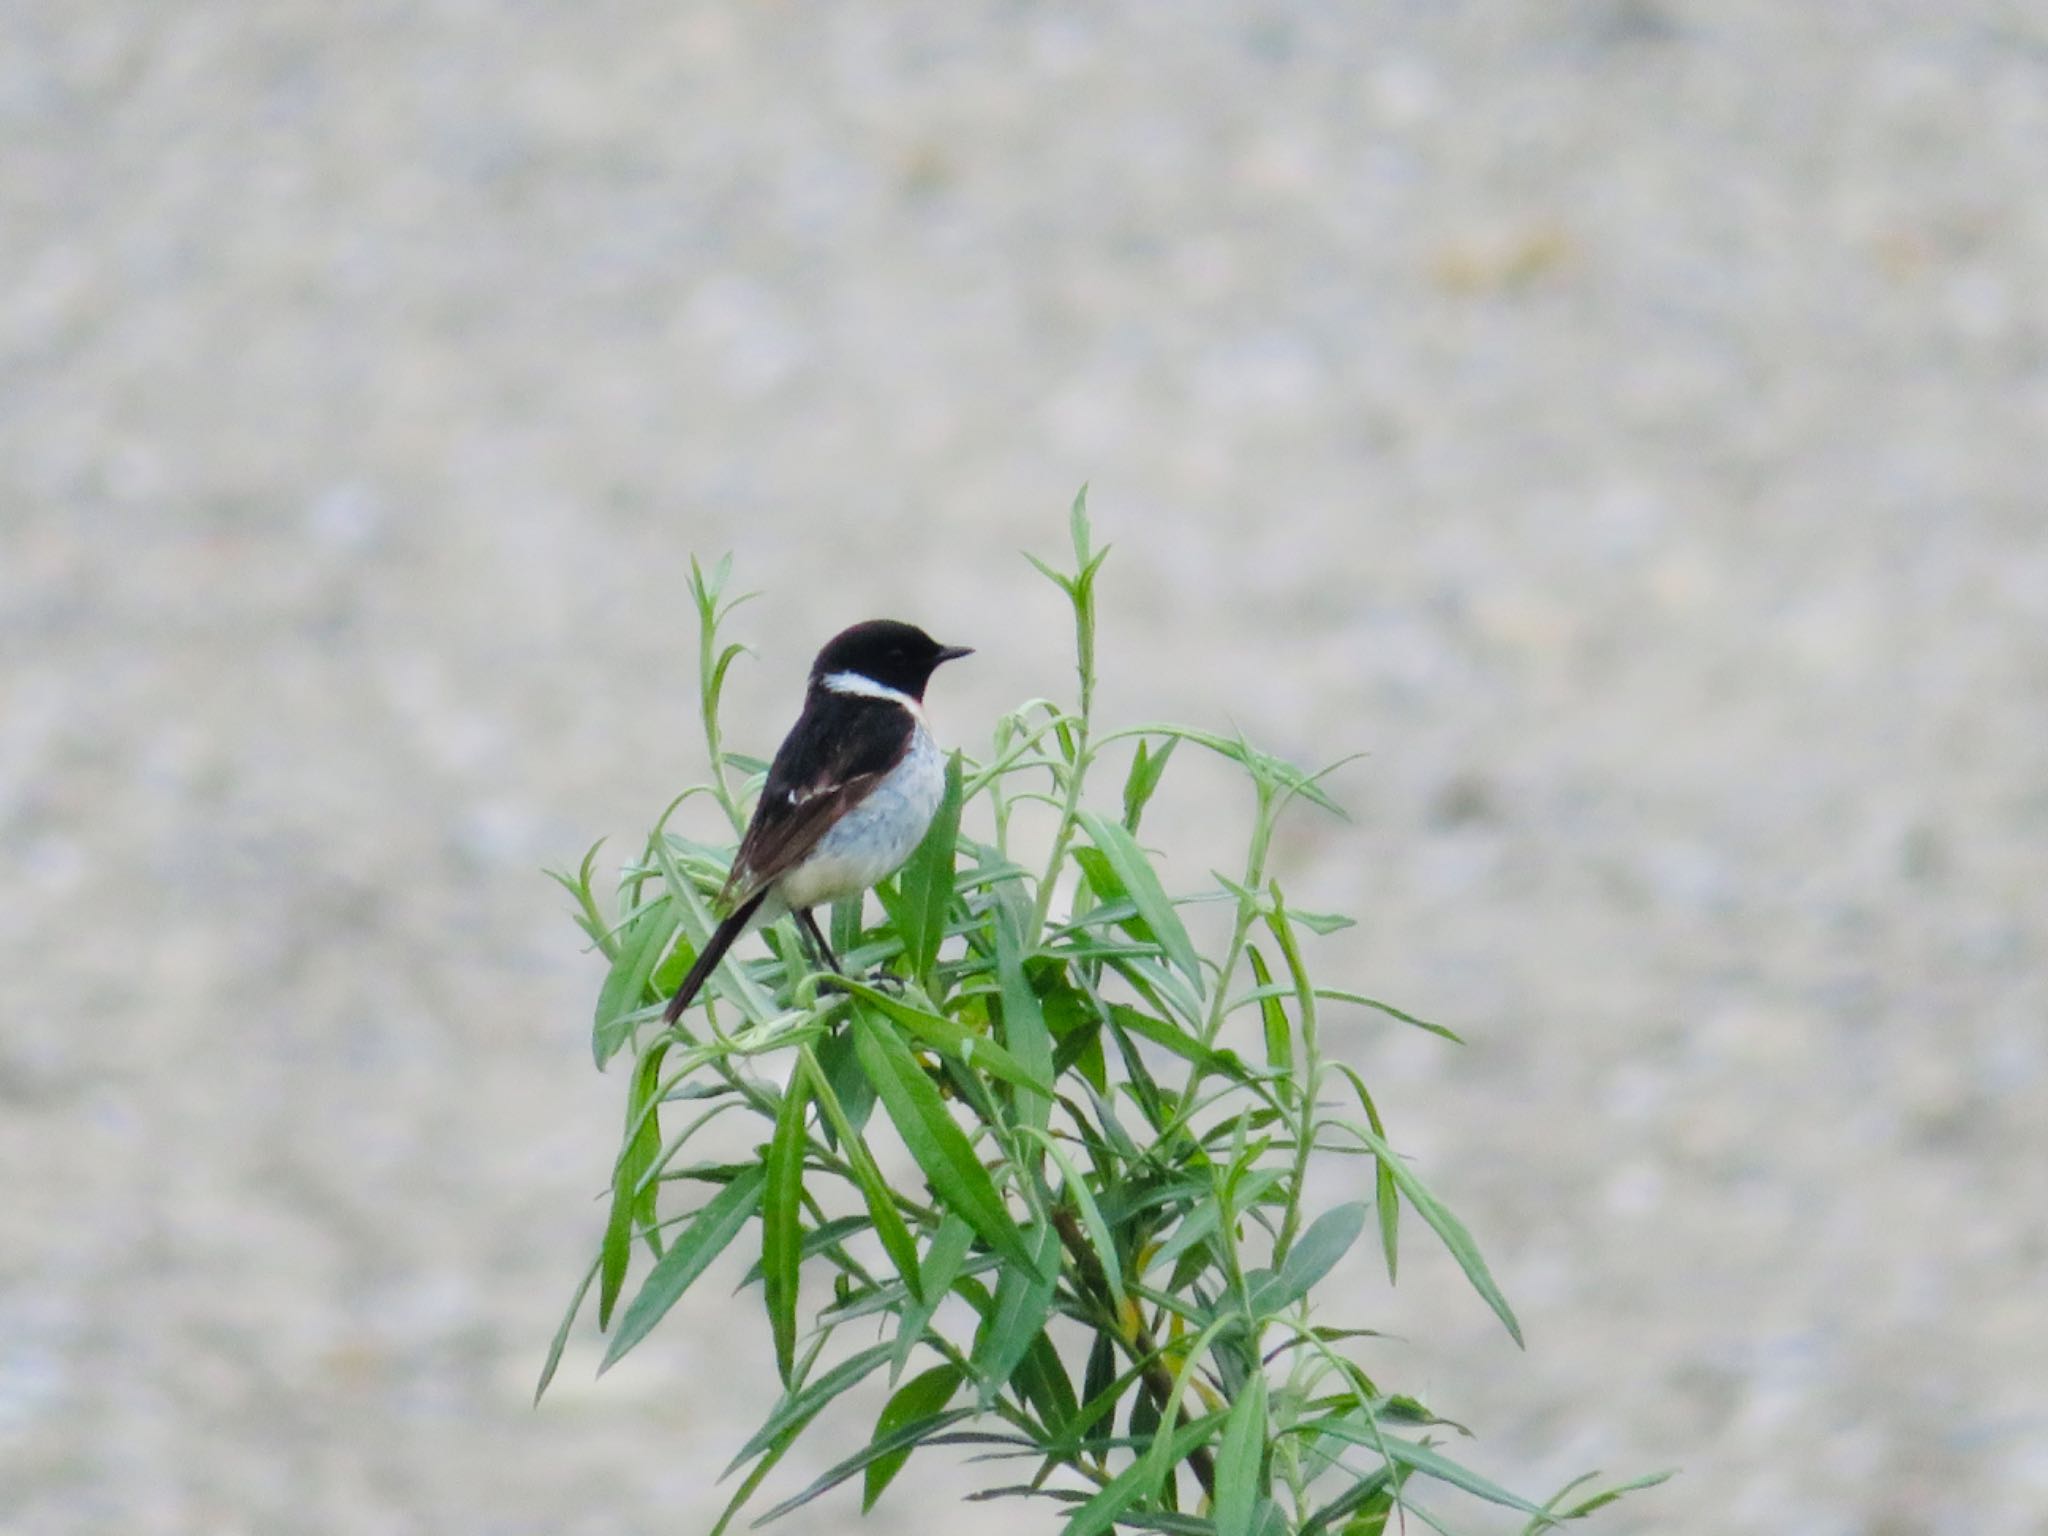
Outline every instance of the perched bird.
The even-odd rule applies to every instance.
[[[832,968],[840,968],[810,910],[817,904],[856,896],[901,866],[923,839],[944,792],[944,761],[922,717],[922,694],[935,668],[972,652],[968,647],[941,645],[914,625],[879,619],[851,626],[824,645],[811,667],[803,711],[777,751],[719,900],[731,909],[707,942],[665,1010],[665,1021],[674,1024],[738,936],[793,911]]]

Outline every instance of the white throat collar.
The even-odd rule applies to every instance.
[[[857,672],[843,671],[827,674],[820,679],[823,686],[832,692],[890,701],[900,704],[921,720],[922,713],[919,701],[902,691],[880,683]]]

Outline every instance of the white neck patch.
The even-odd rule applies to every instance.
[[[825,675],[820,680],[823,686],[833,692],[890,701],[900,704],[921,719],[923,715],[918,701],[900,690],[887,686],[856,672],[844,671]]]

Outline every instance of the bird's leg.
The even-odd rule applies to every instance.
[[[796,914],[800,924],[821,957],[833,972],[843,977],[848,974],[836,955],[816,921],[811,908],[802,908]],[[878,968],[866,979],[870,985],[895,987],[900,986],[900,979],[883,968]],[[832,983],[823,983],[824,989],[831,989]]]
[[[800,924],[814,945],[817,955],[822,958],[832,971],[843,976],[846,972],[816,921],[811,908],[799,908],[796,914]]]

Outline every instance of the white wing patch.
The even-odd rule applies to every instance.
[[[822,779],[808,787],[801,789],[794,788],[787,792],[787,801],[792,807],[799,806],[822,795],[832,792],[840,787],[838,780]]]

